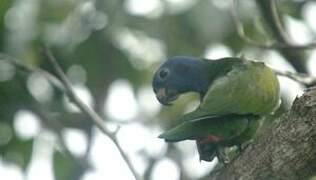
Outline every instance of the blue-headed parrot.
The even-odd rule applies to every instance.
[[[215,155],[219,156],[217,149],[219,147],[239,146],[253,137],[260,124],[262,117],[271,113],[277,109],[280,103],[280,92],[279,83],[277,78],[273,71],[262,62],[250,61],[243,58],[223,58],[215,60],[211,60],[182,56],[177,56],[167,60],[154,74],[152,85],[157,98],[160,103],[164,105],[171,105],[181,94],[189,92],[197,92],[200,96],[200,104],[198,108],[192,112],[184,115],[180,119],[180,124],[173,128],[163,133],[159,137],[164,139],[168,142],[176,142],[184,140],[196,140],[201,160],[211,161]]]

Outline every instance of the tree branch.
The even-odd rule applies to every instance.
[[[276,121],[259,136],[254,141],[249,147],[245,149],[239,157],[229,164],[215,178],[228,180],[235,179],[256,179],[260,180],[271,179],[285,179],[290,180],[303,179],[307,179],[312,176],[316,175],[316,86],[306,91],[302,97],[296,99],[293,104],[291,110]]]
[[[272,19],[271,17],[272,22],[270,23],[273,23],[278,33],[281,40],[281,42],[283,42],[287,44],[290,44],[289,36],[285,30],[282,23],[277,9],[277,5],[275,0],[268,0],[268,4],[270,9],[271,15]]]
[[[274,16],[276,10],[275,5],[270,5],[276,1],[272,0],[256,0],[256,2],[258,6],[261,11],[262,17],[265,22],[267,26],[278,43],[285,44],[290,40],[288,40],[284,38],[285,29],[280,28],[279,29],[277,24],[283,24],[281,20],[283,18],[278,16],[278,19],[275,19],[275,14]],[[297,47],[289,49],[283,48],[278,49],[278,50],[289,62],[295,68],[297,72],[303,73],[307,73],[306,59],[306,55],[304,51],[300,51],[303,49],[298,47]]]
[[[91,118],[86,118],[88,119],[99,128],[100,131],[109,137],[117,148],[120,154],[135,178],[137,180],[141,179],[127,156],[120,145],[116,136],[119,129],[119,127],[115,132],[111,132],[104,127],[104,120],[93,110],[82,102],[78,96],[75,93],[67,77],[59,65],[50,51],[46,48],[43,49],[49,61],[53,66],[59,76],[60,80],[50,73],[42,69],[36,67],[32,67],[20,62],[20,61],[7,55],[0,53],[0,59],[4,59],[11,63],[22,71],[27,73],[31,73],[36,71],[42,73],[42,75],[48,79],[55,87],[69,95],[69,96],[80,109],[84,113]]]
[[[99,130],[110,138],[117,148],[120,154],[124,160],[130,170],[134,176],[136,180],[140,179],[140,178],[131,162],[128,157],[125,153],[122,148],[119,144],[116,134],[117,134],[117,131],[113,132],[108,131],[104,126],[104,122],[105,122],[95,111],[81,101],[81,100],[76,94],[73,89],[71,84],[66,75],[51,52],[47,47],[44,47],[44,52],[47,57],[49,62],[53,67],[60,79],[65,88],[66,92],[68,95],[70,97],[83,113],[84,113],[91,118],[89,118],[99,129]]]
[[[316,85],[316,77],[314,77],[304,73],[295,73],[288,71],[283,71],[277,70],[272,68],[275,73],[276,74],[282,76],[287,77],[302,84],[307,86],[308,87],[312,87],[310,86]]]
[[[283,28],[280,18],[277,11],[276,4],[274,0],[271,0],[270,7],[273,14],[274,19],[273,17],[274,22],[276,25],[275,27],[277,28],[279,33],[283,40],[281,42],[261,43],[254,40],[248,37],[245,32],[241,21],[238,16],[237,9],[237,0],[232,0],[230,11],[232,18],[236,28],[236,30],[240,38],[244,40],[247,43],[251,45],[266,49],[311,49],[316,48],[316,42],[308,43],[310,44],[301,45],[297,45],[293,44],[288,40],[288,36]]]

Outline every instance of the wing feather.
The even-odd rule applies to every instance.
[[[229,73],[222,77],[220,77],[214,81],[211,85],[198,109],[182,117],[182,120],[196,121],[199,120],[208,119],[202,117],[213,116],[218,116],[230,114],[238,114],[242,115],[245,114],[264,115],[273,112],[279,104],[279,84],[276,76],[272,71],[272,70],[260,62],[247,61],[239,65],[235,65]]]

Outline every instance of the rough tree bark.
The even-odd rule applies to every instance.
[[[249,179],[264,180],[278,179],[293,180],[304,180],[316,175],[316,86],[306,91],[303,96],[296,98],[290,111],[285,114],[268,128],[250,145],[242,153],[239,157],[224,168],[221,171],[217,176],[216,179],[220,179],[228,180],[232,179],[237,180],[245,180]]]

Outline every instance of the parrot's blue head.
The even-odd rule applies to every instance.
[[[153,85],[153,89],[159,102],[165,105],[170,105],[172,101],[176,100],[179,95],[183,93],[192,91],[195,92],[201,92],[207,88],[207,81],[205,80],[204,73],[202,73],[203,69],[202,60],[196,58],[190,57],[181,56],[177,56],[167,60],[164,64],[161,65],[154,75],[152,85]]]

